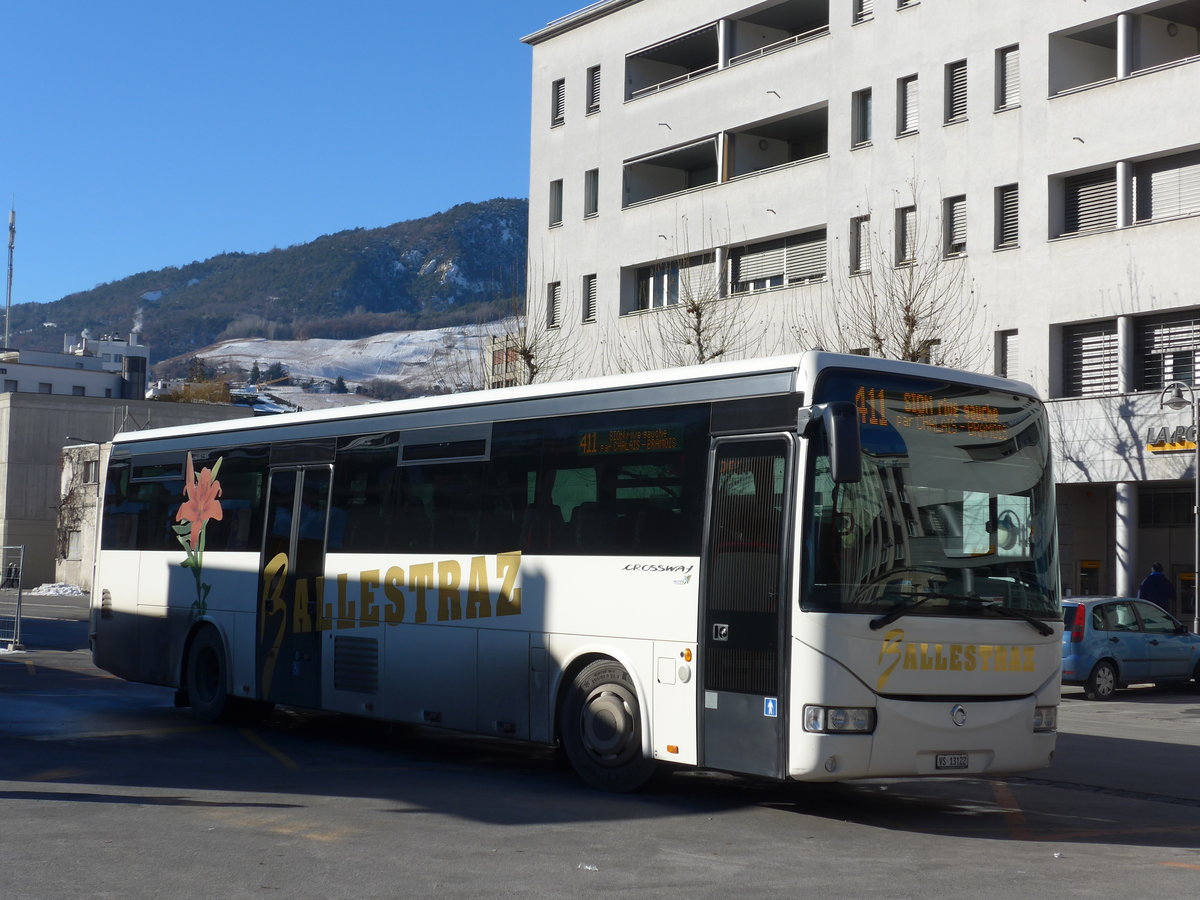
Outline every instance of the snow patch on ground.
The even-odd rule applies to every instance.
[[[64,583],[53,583],[51,584],[43,584],[35,588],[22,592],[26,595],[51,596],[81,596],[88,593],[76,585]]]

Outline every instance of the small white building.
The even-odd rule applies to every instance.
[[[793,350],[840,312],[855,286],[896,277],[883,269],[917,271],[927,256],[935,271],[960,273],[962,303],[927,341],[934,361],[972,340],[980,345],[977,367],[1031,382],[1051,400],[1057,422],[1064,587],[1076,594],[1132,593],[1153,561],[1163,561],[1189,609],[1192,595],[1192,457],[1188,443],[1146,445],[1165,428],[1190,427],[1192,415],[1161,409],[1160,392],[1171,381],[1195,382],[1200,337],[1200,298],[1190,258],[1200,239],[1200,0],[982,3],[940,0],[600,0],[524,38],[533,50],[528,323],[554,339],[576,375],[670,364],[699,352],[670,323],[690,295],[719,296],[727,357]]]

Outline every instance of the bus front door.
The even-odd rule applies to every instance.
[[[784,436],[716,439],[710,458],[710,490],[702,588],[703,603],[701,623],[702,764],[712,768],[777,777],[786,776],[786,662],[787,590],[787,543],[794,450],[793,439]]]
[[[259,696],[273,702],[319,709],[321,697],[321,623],[326,543],[332,470],[330,465],[272,468],[268,492],[268,505],[260,567],[257,636],[257,670],[259,677]]]

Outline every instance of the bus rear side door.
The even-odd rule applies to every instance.
[[[786,775],[786,715],[785,680],[786,654],[788,545],[794,438],[784,436],[716,439],[711,456],[708,519],[702,576],[701,645],[703,766],[775,777]]]
[[[324,465],[281,467],[271,469],[260,571],[257,650],[260,696],[274,702],[310,708],[321,707],[321,630],[325,559],[332,467]]]

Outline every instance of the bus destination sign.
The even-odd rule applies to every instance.
[[[594,456],[677,450],[682,446],[682,430],[680,426],[653,426],[644,428],[595,430],[583,432],[578,441],[579,454],[583,456]]]
[[[968,434],[1002,441],[1009,437],[1007,425],[1001,420],[1000,410],[993,405],[964,403],[954,399],[926,393],[893,390],[889,392],[883,387],[859,385],[855,393],[855,405],[862,425],[913,429],[952,434]]]

